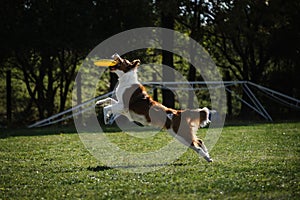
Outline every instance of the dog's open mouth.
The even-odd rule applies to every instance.
[[[119,64],[115,64],[117,65],[113,65],[109,66],[110,71],[117,71],[115,70],[119,69]]]

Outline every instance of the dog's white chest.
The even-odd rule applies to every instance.
[[[125,87],[121,87],[119,86],[121,85],[117,86],[116,91],[116,97],[118,101],[119,102],[123,102],[123,97],[125,90],[130,86]]]
[[[118,85],[116,89],[116,96],[118,101],[123,103],[123,96],[125,92],[126,89],[130,87],[134,84],[140,84],[137,78],[137,75],[135,71],[134,70],[129,72],[128,72],[121,76],[119,79]]]

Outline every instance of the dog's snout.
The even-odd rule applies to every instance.
[[[120,54],[114,53],[116,54],[112,55],[112,58],[116,61],[118,62],[116,63],[120,63],[119,64],[124,62],[124,58],[123,60],[119,55]]]
[[[116,53],[112,55],[112,58],[115,60],[121,59],[121,58],[118,53]]]

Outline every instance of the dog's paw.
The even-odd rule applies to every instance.
[[[109,118],[107,125],[108,123],[108,125],[112,125],[114,123],[116,116],[115,115],[111,115]]]
[[[112,125],[114,123],[116,116],[111,113],[107,115],[104,119],[104,124],[107,125]]]
[[[206,156],[203,158],[208,162],[213,162],[213,161],[210,157]]]
[[[105,100],[98,100],[95,104],[98,106],[104,105],[106,102]]]

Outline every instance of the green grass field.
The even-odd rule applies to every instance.
[[[215,162],[209,164],[203,159],[199,159],[195,152],[188,150],[176,161],[156,171],[145,173],[131,173],[107,167],[95,159],[86,149],[76,133],[63,133],[57,129],[53,131],[48,129],[36,130],[22,130],[6,132],[2,131],[0,135],[0,199],[300,199],[300,123],[276,123],[272,124],[262,124],[242,126],[229,126],[225,127],[219,140],[210,153]],[[109,132],[109,137],[121,139],[124,144],[129,137],[120,132]],[[153,147],[161,145],[160,141],[164,140],[168,133],[161,133],[150,143]]]

